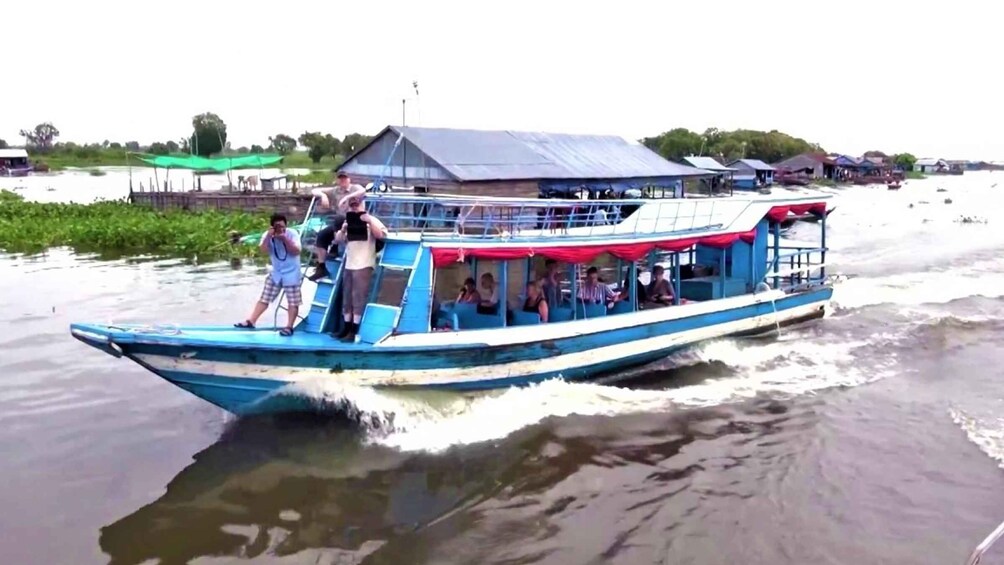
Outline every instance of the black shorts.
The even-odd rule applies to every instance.
[[[327,223],[329,224],[318,232],[315,243],[316,247],[328,250],[331,246],[334,240],[335,235],[345,221],[345,217],[340,214],[328,216]]]

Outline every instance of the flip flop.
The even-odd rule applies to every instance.
[[[292,336],[294,332],[293,328],[289,327],[286,327],[279,330],[279,335],[282,336],[287,337]]]
[[[250,320],[246,320],[244,321],[239,323],[235,323],[234,326],[235,328],[246,329],[253,329],[255,328],[254,324],[249,321]]]

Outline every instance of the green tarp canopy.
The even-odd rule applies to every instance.
[[[260,168],[272,165],[281,161],[282,156],[261,154],[208,158],[193,155],[189,156],[180,156],[137,154],[138,159],[155,167],[170,169],[186,169],[200,171],[209,171],[224,172],[229,170],[245,168]]]

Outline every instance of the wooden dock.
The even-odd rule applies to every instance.
[[[156,210],[172,210],[201,211],[209,210],[226,211],[241,211],[251,213],[266,213],[277,212],[294,215],[305,213],[312,199],[309,191],[299,193],[285,192],[217,192],[189,191],[185,192],[165,191],[161,192],[131,191],[129,201],[133,204],[150,207]]]

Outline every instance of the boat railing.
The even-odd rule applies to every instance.
[[[765,279],[773,279],[773,289],[793,288],[826,280],[825,271],[825,254],[828,248],[822,247],[788,246],[779,246],[769,254],[768,266]]]
[[[1004,522],[1003,522],[979,544],[976,547],[965,564],[969,565],[979,565],[986,551],[1004,536]]]
[[[575,200],[454,197],[445,196],[423,197],[378,194],[367,198],[367,210],[381,220],[391,232],[410,233],[451,238],[492,240],[497,239],[511,240],[577,236],[630,236],[723,229],[731,224],[748,206],[749,202],[711,199],[664,199]]]

